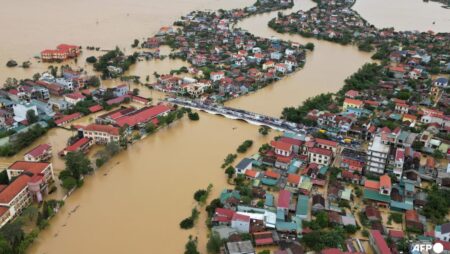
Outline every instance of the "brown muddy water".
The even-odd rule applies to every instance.
[[[442,8],[442,4],[434,2],[425,2],[422,0],[357,0],[353,8],[364,18],[371,23],[380,28],[393,27],[397,30],[413,30],[426,31],[431,30],[435,32],[450,32],[450,9]]]
[[[258,127],[216,116],[201,113],[199,122],[194,122],[184,119],[135,144],[117,156],[86,180],[84,186],[68,198],[64,207],[41,234],[28,252],[40,254],[81,253],[182,253],[189,234],[199,236],[199,250],[204,254],[207,230],[202,216],[194,229],[186,231],[179,229],[179,222],[188,215],[194,206],[193,193],[211,183],[215,186],[210,197],[216,197],[222,189],[227,187],[224,173],[220,166],[225,156],[233,152],[245,139],[252,139],[255,143],[246,156],[256,152],[260,145],[267,142],[278,133],[272,132],[267,138],[258,134]],[[127,49],[134,38],[143,38],[156,32],[161,26],[170,24],[178,17],[192,10],[243,7],[251,4],[253,0],[198,0],[194,1],[174,0],[164,2],[135,0],[125,2],[117,0],[77,1],[58,0],[39,1],[20,0],[4,2],[0,11],[0,28],[5,39],[0,40],[0,82],[10,76],[23,78],[46,69],[46,65],[35,63],[27,71],[20,68],[6,69],[3,64],[12,57],[20,63],[38,54],[41,49],[64,43],[99,46],[106,49],[116,46]],[[297,105],[308,97],[324,92],[338,90],[346,77],[370,60],[370,55],[359,52],[355,47],[345,47],[326,42],[304,39],[298,36],[276,34],[266,26],[268,20],[277,14],[272,13],[248,18],[237,25],[258,35],[302,42],[312,41],[316,46],[314,52],[308,54],[306,65],[304,69],[275,84],[250,95],[228,102],[229,106],[243,108],[278,117],[283,107]],[[141,75],[141,80],[155,72],[164,73],[187,64],[179,61],[170,63],[166,61],[140,62],[130,70],[129,74]],[[71,132],[60,128],[54,129],[34,143],[49,143],[53,145],[55,154],[63,148]],[[132,87],[139,87],[143,96],[152,96],[155,102],[166,95],[137,85]],[[309,0],[297,0],[295,9],[309,9],[315,4]],[[55,156],[53,160],[55,171],[63,170],[63,162]],[[22,157],[24,151],[15,157],[1,160],[6,163]],[[76,121],[78,123],[88,123],[92,115]],[[102,84],[108,86],[121,83],[117,81],[107,81]],[[81,59],[95,53],[86,51]]]

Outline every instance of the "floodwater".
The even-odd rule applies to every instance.
[[[254,145],[246,155],[256,152],[259,146],[268,142],[277,133],[273,131],[266,138],[258,134],[258,127],[241,122],[201,113],[200,121],[194,122],[185,118],[135,144],[115,157],[92,176],[87,178],[83,187],[72,194],[61,211],[52,220],[49,227],[41,233],[28,252],[37,254],[84,253],[182,253],[189,235],[199,235],[199,250],[204,254],[207,231],[202,215],[194,229],[186,231],[179,229],[179,222],[188,215],[194,206],[193,193],[211,183],[215,186],[210,197],[217,197],[220,191],[227,187],[226,178],[220,166],[226,155],[233,152],[245,139],[253,139]],[[171,24],[175,18],[195,9],[225,9],[250,5],[254,0],[198,0],[194,1],[174,0],[165,2],[133,0],[125,2],[117,0],[77,1],[73,2],[50,0],[42,2],[20,0],[3,3],[0,12],[0,28],[3,36],[9,40],[0,40],[0,81],[9,76],[23,78],[45,69],[46,65],[34,63],[28,71],[18,68],[6,70],[3,63],[12,57],[20,63],[36,55],[41,49],[65,43],[100,46],[105,49],[117,46],[130,50],[129,45],[134,38],[143,38],[156,32],[161,26]],[[274,36],[283,39],[302,42],[312,41],[316,46],[314,52],[308,54],[305,68],[281,81],[250,95],[228,102],[227,105],[242,108],[275,116],[279,115],[283,107],[298,105],[306,98],[324,92],[338,90],[346,77],[370,60],[370,55],[353,48],[315,40],[306,40],[298,36],[276,34],[264,25],[277,13],[273,13],[249,18],[238,25],[258,35],[267,37]],[[180,61],[171,62],[161,61],[140,62],[127,73],[141,76],[141,80],[154,72],[165,73],[186,64]],[[52,143],[55,154],[63,148],[71,132],[63,129],[54,129],[35,143]],[[166,95],[138,85],[132,85],[140,88],[141,95],[152,98],[156,101]],[[298,0],[295,8],[306,9],[315,6],[311,0]],[[62,160],[53,158],[55,170],[60,171],[63,167]],[[116,81],[105,81],[102,85],[109,86],[122,82]],[[86,123],[92,120],[89,116],[75,123]],[[46,10],[48,15],[37,14],[34,10]],[[80,60],[96,52],[86,51]],[[6,162],[21,158],[22,153],[16,157],[3,160]]]
[[[442,4],[430,1],[425,3],[423,0],[357,0],[353,8],[355,10],[364,18],[369,22],[373,24],[378,28],[393,27],[397,30],[413,30],[426,31],[431,30],[437,32],[450,32],[450,9],[441,8]]]
[[[277,33],[268,27],[260,24],[266,24],[273,18],[277,16],[276,12],[274,13],[262,14],[244,20],[238,24],[238,26],[249,31],[258,36],[269,38],[273,37],[303,43],[314,42],[315,48],[313,52],[308,53],[304,69],[294,73],[278,82],[271,85],[261,90],[256,93],[241,97],[227,103],[228,106],[245,109],[264,114],[274,116],[280,116],[282,109],[288,106],[296,106],[309,97],[326,92],[335,92],[343,86],[343,80],[354,72],[365,63],[370,61],[370,53],[365,53],[352,46],[344,46],[325,41],[304,38],[298,35],[281,34]],[[308,0],[295,0],[294,10],[307,10],[315,6],[314,3]],[[288,14],[290,9],[283,12]]]
[[[179,17],[193,10],[217,9],[221,8],[225,9],[236,8],[253,4],[254,0],[176,0],[164,1],[150,0],[146,1],[138,0],[129,0],[125,1],[117,0],[79,0],[75,1],[59,0],[34,1],[30,0],[18,0],[16,1],[2,1],[0,11],[0,29],[1,33],[0,48],[0,85],[7,77],[28,78],[35,73],[46,69],[45,65],[41,65],[33,61],[33,57],[40,54],[41,50],[55,47],[61,43],[65,43],[86,46],[95,46],[104,49],[111,49],[118,46],[122,49],[128,49],[135,38],[141,40],[157,32],[160,27],[170,25]],[[32,60],[32,65],[29,69],[15,68],[6,68],[6,62],[11,59],[15,59],[20,65],[23,61]],[[91,54],[87,50],[79,60],[84,59]]]

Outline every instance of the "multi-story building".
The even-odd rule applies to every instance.
[[[56,49],[47,49],[42,51],[41,54],[41,59],[44,61],[62,61],[71,58],[77,57],[80,53],[80,47],[78,46],[63,44],[59,44]]]
[[[0,191],[0,227],[2,227],[9,221],[15,217],[22,212],[25,208],[31,204],[32,198],[28,190],[28,183],[31,177],[25,174],[18,177],[8,185],[4,189]]]
[[[397,177],[399,179],[401,179],[404,165],[405,155],[405,149],[401,148],[397,148],[395,156],[395,160],[393,172]]]
[[[274,151],[276,155],[285,156],[287,156],[286,157],[291,155],[293,148],[291,144],[279,141],[271,141],[270,145],[274,148]]]
[[[106,144],[112,142],[119,142],[120,137],[120,133],[119,128],[108,125],[92,124],[91,124],[81,129],[83,130],[83,136],[91,139],[97,144]]]
[[[316,144],[316,147],[325,149],[330,150],[334,153],[332,154],[335,155],[337,150],[338,144],[337,142],[325,139],[316,138],[315,140]]]
[[[34,162],[45,161],[51,158],[52,156],[52,149],[51,145],[47,144],[41,144],[31,150],[24,155],[24,160],[27,161]]]
[[[362,109],[364,105],[363,101],[354,99],[346,98],[343,103],[343,111],[347,111],[347,109],[351,108],[358,109]]]
[[[389,145],[383,144],[383,143],[380,136],[375,136],[372,142],[370,143],[368,148],[367,167],[368,172],[378,174],[383,174],[385,170],[386,165],[390,149]]]
[[[331,164],[333,156],[333,154],[332,150],[330,150],[322,148],[317,147],[313,147],[308,149],[308,159],[309,163],[315,163],[321,165],[329,166]]]
[[[16,161],[7,168],[7,173],[9,180],[12,180],[13,178],[23,174],[24,172],[28,173],[32,175],[40,175],[44,176],[45,181],[50,183],[54,181],[54,175],[53,168],[51,163],[43,162],[18,161]]]

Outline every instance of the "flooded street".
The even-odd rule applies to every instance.
[[[450,32],[450,17],[449,10],[442,8],[442,4],[430,1],[426,3],[422,0],[358,0],[353,7],[363,18],[374,25],[379,28],[393,27],[397,30],[414,30],[425,31],[432,30],[436,32]]]
[[[64,207],[52,220],[49,227],[41,233],[28,252],[33,254],[118,253],[156,253],[167,254],[182,253],[189,235],[199,235],[199,250],[205,254],[207,229],[204,220],[200,219],[193,230],[180,230],[179,222],[189,215],[195,204],[193,197],[195,191],[213,184],[212,198],[216,198],[222,189],[227,187],[226,177],[220,166],[226,155],[234,152],[245,139],[253,139],[254,145],[245,155],[255,153],[260,146],[279,133],[273,131],[266,137],[259,135],[257,126],[216,116],[201,113],[198,123],[185,118],[135,144],[112,159],[91,177],[86,178],[84,186],[67,199]],[[10,39],[0,41],[0,82],[10,76],[20,78],[30,77],[34,73],[45,70],[45,65],[35,64],[28,70],[18,68],[6,69],[5,64],[9,59],[15,59],[20,63],[31,58],[45,48],[51,48],[62,42],[74,44],[100,46],[106,49],[117,46],[128,48],[133,39],[146,37],[154,33],[163,25],[170,25],[176,18],[192,10],[242,7],[252,4],[254,0],[172,0],[167,2],[134,0],[124,2],[117,0],[78,1],[74,2],[50,0],[45,2],[21,0],[4,2],[0,11],[0,26],[2,37]],[[278,34],[267,27],[268,20],[276,16],[275,12],[268,14],[255,16],[242,21],[237,25],[259,36],[268,37],[275,36],[281,39],[295,41],[302,43],[311,42],[315,43],[315,51],[308,53],[305,68],[255,93],[230,101],[227,105],[278,117],[284,107],[298,105],[306,98],[325,92],[336,92],[343,84],[343,80],[365,63],[370,61],[370,54],[361,52],[356,48],[313,39],[305,39],[299,36]],[[140,62],[131,68],[127,74],[141,76],[142,82],[148,74],[152,82],[153,72],[166,73],[187,63],[167,59],[163,61]],[[64,162],[55,156],[63,148],[72,132],[56,127],[34,144],[49,143],[53,146],[55,172],[62,171]],[[139,88],[143,97],[153,97],[155,102],[165,95],[138,85],[131,85]],[[294,9],[309,9],[315,5],[311,0],[298,0]],[[48,10],[52,15],[41,15],[37,23],[35,10]],[[22,158],[24,151],[14,157],[2,159],[1,162],[11,162]],[[103,86],[111,86],[123,83],[119,81],[105,81]],[[89,123],[91,115],[74,123],[82,124]],[[91,55],[97,52],[85,52],[80,61]]]

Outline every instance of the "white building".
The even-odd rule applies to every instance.
[[[383,174],[385,169],[390,148],[389,145],[383,144],[382,141],[381,136],[375,136],[373,140],[369,145],[368,149],[367,166],[367,170],[372,173],[379,174]]]
[[[57,78],[56,81],[57,84],[63,87],[64,87],[65,90],[73,91],[74,89],[74,85],[72,80],[63,78]]]
[[[210,73],[210,78],[213,82],[218,81],[219,81],[225,77],[225,73],[222,71],[217,71],[219,72],[214,72]]]
[[[401,179],[402,174],[403,170],[405,155],[404,157],[405,151],[403,148],[397,148],[395,157],[394,174],[398,177],[396,178]]]
[[[322,148],[317,147],[313,147],[308,149],[308,162],[311,163],[315,163],[321,165],[329,166],[331,164],[333,155],[332,150],[330,150]]]
[[[435,238],[439,239],[443,241],[450,241],[450,222],[440,225],[437,225],[435,228]]]
[[[83,136],[91,139],[97,144],[106,144],[112,142],[119,142],[120,138],[120,133],[119,128],[114,127],[109,125],[92,124],[83,128]]]
[[[14,120],[17,122],[21,122],[22,121],[27,120],[27,118],[26,116],[28,111],[30,110],[34,111],[35,115],[38,116],[38,111],[36,106],[35,105],[27,104],[15,104],[13,107],[14,116]]]
[[[235,213],[231,221],[231,226],[234,230],[235,229],[241,233],[249,233],[250,229],[250,223],[251,219],[250,216],[245,215],[237,213]]]
[[[31,204],[32,198],[28,190],[28,183],[31,177],[27,175],[21,175],[12,182],[0,192],[0,228],[4,226],[8,222],[19,214],[27,207]]]

